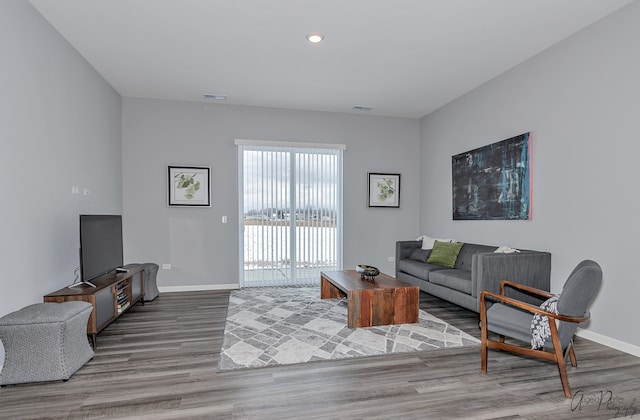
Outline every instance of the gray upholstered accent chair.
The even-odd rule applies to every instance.
[[[481,321],[481,367],[482,373],[487,373],[487,352],[489,348],[503,350],[556,362],[558,367],[565,396],[571,398],[565,363],[566,356],[569,355],[572,366],[577,366],[573,343],[573,336],[579,324],[590,317],[589,308],[601,285],[602,279],[602,268],[594,261],[586,260],[579,263],[571,273],[564,285],[561,293],[557,298],[557,313],[505,296],[505,288],[513,288],[544,299],[553,298],[553,294],[506,280],[502,280],[499,294],[483,291],[481,295],[480,317]],[[531,344],[532,334],[532,321],[535,313],[548,317],[550,335],[539,349],[504,342],[506,337]],[[489,331],[499,336],[498,342],[488,338]]]

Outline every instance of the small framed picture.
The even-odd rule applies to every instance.
[[[210,174],[210,167],[182,166],[168,166],[168,206],[177,206],[210,207],[211,203]]]
[[[368,193],[369,191],[368,207],[375,207],[400,208],[400,174],[382,173],[368,173]]]

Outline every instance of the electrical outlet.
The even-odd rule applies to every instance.
[[[393,256],[389,256],[388,259],[389,262],[395,262],[395,257]]]
[[[166,270],[170,270],[172,268],[171,264],[162,264],[162,269]]]
[[[79,194],[79,187],[77,186],[72,186],[72,194]]]

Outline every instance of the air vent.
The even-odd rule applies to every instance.
[[[353,108],[351,109],[358,111],[366,111],[364,112],[372,111],[374,108],[370,106],[353,106]]]
[[[228,100],[228,96],[227,95],[211,94],[203,94],[204,98],[209,100],[224,101]]]

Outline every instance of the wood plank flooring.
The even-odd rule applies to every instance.
[[[0,388],[0,419],[84,419],[88,418],[139,419],[413,419],[517,419],[568,419],[632,417],[640,418],[640,359],[583,339],[576,339],[577,368],[569,368],[569,380],[576,398],[564,399],[555,364],[490,350],[488,374],[480,374],[480,347],[425,352],[219,373],[217,369],[229,292],[223,291],[164,293],[153,302],[136,306],[100,334],[95,357],[67,382],[16,385]],[[421,293],[421,308],[479,338],[477,314]]]

